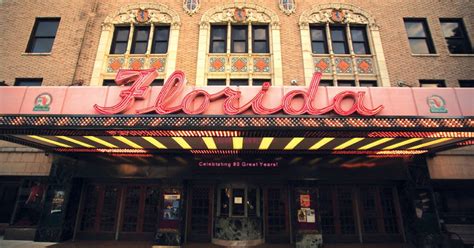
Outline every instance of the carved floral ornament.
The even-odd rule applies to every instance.
[[[296,0],[279,0],[279,6],[280,10],[282,10],[286,15],[290,15],[295,12],[296,8]]]
[[[209,10],[202,16],[201,21],[201,28],[207,28],[210,23],[224,23],[228,22],[235,23],[250,23],[254,22],[259,23],[270,23],[272,27],[279,27],[279,22],[278,17],[273,13],[265,8],[255,4],[229,4],[216,7]],[[244,13],[245,18],[241,18]]]
[[[324,5],[320,5],[310,10],[303,12],[300,18],[299,24],[301,28],[305,28],[311,23],[324,23],[361,24],[366,24],[370,28],[374,30],[378,28],[376,25],[374,20],[369,13],[366,12],[355,6],[346,4],[326,4]]]
[[[196,13],[197,13],[198,9],[199,11],[200,5],[200,0],[183,0],[183,8],[187,14],[191,16]]]
[[[114,24],[137,23],[143,24],[146,23],[168,23],[175,27],[180,27],[180,19],[177,13],[166,6],[166,5],[154,3],[149,3],[147,4],[133,4],[126,6],[122,7],[118,12],[113,15],[107,16],[105,20],[102,25],[104,29],[111,28]]]

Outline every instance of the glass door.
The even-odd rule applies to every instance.
[[[269,243],[289,243],[289,227],[288,204],[288,193],[287,189],[283,188],[266,188],[264,191],[264,203],[265,225],[265,241]]]
[[[213,193],[213,186],[191,186],[188,198],[190,203],[188,207],[188,216],[189,220],[188,225],[188,241],[197,242],[210,242],[211,240],[212,219]]]
[[[119,239],[124,240],[152,240],[155,232],[156,232],[156,226],[158,215],[158,209],[160,196],[158,186],[152,185],[129,185],[125,187],[122,215],[122,221],[120,230]]]
[[[116,231],[120,199],[122,189],[119,185],[109,184],[97,184],[93,183],[86,186],[82,211],[80,227],[78,234],[78,238],[89,239],[114,239]]]

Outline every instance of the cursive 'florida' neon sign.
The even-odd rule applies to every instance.
[[[268,82],[264,83],[261,89],[251,100],[244,104],[240,105],[241,92],[227,87],[218,92],[211,94],[204,90],[200,89],[192,91],[185,95],[180,104],[173,106],[170,105],[181,93],[186,83],[185,73],[179,70],[172,73],[163,86],[156,99],[154,105],[146,108],[137,110],[137,114],[156,113],[164,115],[181,112],[192,115],[196,115],[204,113],[208,108],[210,103],[218,99],[225,98],[223,106],[224,113],[228,115],[236,115],[241,114],[250,109],[257,115],[268,115],[281,112],[291,115],[321,115],[333,111],[337,114],[342,116],[346,116],[356,113],[365,116],[373,116],[380,112],[384,107],[381,105],[372,109],[367,108],[364,104],[365,91],[343,91],[337,94],[329,105],[322,108],[318,108],[313,105],[321,78],[321,73],[314,73],[308,90],[294,90],[289,92],[282,97],[281,102],[277,107],[269,108],[264,106],[263,101],[270,86]],[[117,114],[122,113],[134,105],[135,100],[146,99],[150,93],[150,85],[158,74],[155,69],[149,69],[147,70],[119,70],[116,77],[115,81],[118,85],[133,84],[128,89],[124,90],[120,93],[121,101],[110,107],[94,105],[95,110],[101,114]],[[343,109],[341,104],[344,99],[352,99],[352,105],[347,109]],[[296,98],[303,98],[304,104],[295,107],[293,103]],[[198,98],[203,98],[196,108],[194,101]]]

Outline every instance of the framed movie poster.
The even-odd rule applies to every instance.
[[[65,192],[62,190],[55,190],[54,192],[54,196],[52,200],[51,210],[50,212],[51,214],[55,213],[59,213],[62,212],[62,208],[63,208]]]
[[[300,207],[303,208],[309,208],[311,203],[310,202],[310,195],[308,194],[301,194],[300,197]]]
[[[163,220],[177,220],[179,219],[180,199],[180,194],[164,194],[164,199],[163,216]]]

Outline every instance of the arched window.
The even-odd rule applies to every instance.
[[[378,28],[373,18],[366,12],[355,6],[343,4],[322,4],[302,13],[299,22],[304,64],[305,81],[308,86],[314,71],[323,73],[322,83],[326,85],[339,86],[390,86],[390,83]]]
[[[280,40],[279,21],[277,15],[265,8],[255,4],[237,3],[215,7],[209,10],[203,15],[200,23],[198,57],[196,80],[196,85],[259,85],[268,80],[273,85],[283,85]]]
[[[116,74],[119,69],[139,69],[156,68],[159,73],[158,81],[164,79],[175,70],[180,22],[179,15],[165,5],[154,3],[147,3],[143,4],[133,4],[123,7],[115,14],[107,17],[102,25],[102,30],[90,85],[103,85],[103,81],[109,81],[114,79]]]

